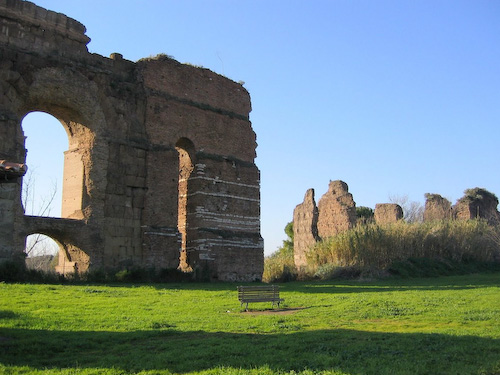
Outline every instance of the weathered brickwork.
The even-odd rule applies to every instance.
[[[344,181],[330,181],[328,192],[323,195],[317,206],[314,199],[314,189],[308,189],[303,202],[295,207],[293,217],[294,239],[294,263],[298,270],[307,266],[307,254],[317,242],[352,228],[356,225],[366,225],[363,221],[357,221],[356,212],[356,206],[352,196],[348,191],[348,186]],[[461,220],[482,219],[487,220],[490,225],[500,225],[500,213],[497,208],[499,201],[495,194],[481,188],[466,189],[463,195],[454,206],[446,199],[437,194],[425,194],[426,200],[424,215],[424,221],[443,220]],[[404,212],[400,205],[392,203],[375,204],[374,218],[377,225],[392,224],[404,219]]]
[[[426,200],[425,204],[424,217],[424,221],[448,220],[452,219],[453,215],[452,206],[450,201],[438,194],[429,194],[425,194]]]
[[[308,189],[305,195],[303,203],[296,206],[293,213],[294,245],[294,261],[296,266],[300,268],[306,266],[307,262],[306,254],[314,244],[320,240],[317,227],[318,217],[318,209],[314,197],[314,189]]]
[[[500,224],[500,214],[497,209],[499,201],[495,194],[481,188],[466,189],[463,197],[459,199],[452,209],[454,218],[461,220],[479,219],[486,219],[491,225],[496,225]]]
[[[62,220],[24,217],[20,196],[22,181],[0,190],[0,259],[6,259],[23,250],[26,235],[37,232],[48,234],[61,244],[61,252],[67,263],[82,272],[97,267],[112,268],[132,266],[163,268],[203,269],[213,280],[260,280],[263,269],[263,243],[260,233],[260,175],[255,163],[256,137],[249,120],[251,107],[249,94],[241,85],[206,69],[191,67],[164,56],[131,62],[116,53],[107,58],[88,52],[86,45],[89,41],[82,24],[61,14],[46,10],[26,1],[0,0],[0,159],[24,164],[26,157],[21,120],[31,111],[45,111],[60,120],[68,134],[69,148],[65,153]]]
[[[348,187],[345,182],[339,180],[330,182],[328,191],[321,198],[317,206],[314,199],[314,190],[310,189],[306,192],[303,203],[298,205],[294,211],[294,262],[297,268],[301,268],[307,265],[307,253],[315,243],[325,238],[330,237],[352,228],[356,225],[356,206],[352,196],[348,191]]]
[[[374,216],[376,224],[391,224],[403,219],[403,212],[402,207],[397,204],[389,203],[383,204],[376,204],[375,209]]]
[[[352,196],[348,191],[348,185],[342,181],[339,180],[335,181],[330,181],[328,190],[321,198],[318,203],[318,235],[322,238],[326,238],[347,230],[355,226],[356,222],[356,206]]]

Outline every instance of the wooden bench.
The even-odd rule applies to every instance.
[[[248,310],[248,304],[252,302],[272,302],[272,308],[276,302],[279,308],[280,303],[285,300],[279,297],[279,286],[273,285],[265,285],[263,286],[238,286],[238,298],[242,307],[245,302],[246,304],[246,310]]]

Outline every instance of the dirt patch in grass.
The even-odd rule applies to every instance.
[[[241,311],[242,314],[257,315],[289,315],[302,310],[307,309],[304,307],[300,307],[298,308],[286,308],[278,309],[256,310]]]

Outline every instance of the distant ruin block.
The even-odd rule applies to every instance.
[[[352,195],[348,191],[348,186],[345,182],[338,180],[330,182],[328,192],[323,195],[318,203],[318,235],[323,239],[330,237],[354,227],[356,223],[356,207]]]
[[[319,240],[317,224],[318,222],[318,209],[314,197],[314,189],[308,189],[305,195],[303,202],[295,207],[293,217],[294,239],[294,261],[297,268],[306,266],[307,262],[306,255],[310,248]]]
[[[452,219],[452,211],[451,202],[444,198],[438,194],[430,194],[425,194],[426,199],[424,215],[424,221],[426,222],[431,221]]]
[[[374,216],[377,224],[391,224],[403,219],[403,211],[401,206],[397,204],[389,203],[383,204],[376,204]]]
[[[484,189],[475,187],[474,189],[468,189],[464,191],[465,195],[457,201],[456,205],[453,208],[453,214],[456,219],[462,220],[479,219],[479,218],[487,220],[489,224],[496,225],[500,223],[500,214],[497,209],[499,201],[496,195]]]

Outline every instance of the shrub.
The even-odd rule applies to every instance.
[[[263,281],[268,283],[277,282],[283,282],[292,281],[297,279],[297,272],[294,261],[293,251],[287,251],[282,248],[276,252],[269,256],[265,258],[264,262],[264,266]]]
[[[345,279],[350,279],[359,277],[361,273],[358,267],[354,266],[343,266],[345,267],[335,265],[330,263],[319,266],[312,277],[322,280]]]
[[[298,273],[294,261],[293,234],[294,236],[293,222],[290,222],[285,226],[284,231],[287,236],[287,239],[283,241],[283,245],[273,254],[265,258],[264,263],[264,270],[262,280],[269,283],[276,282],[284,282],[296,280],[298,277]]]
[[[22,262],[11,260],[7,260],[0,262],[0,281],[11,282],[23,281],[26,278],[27,272],[24,262]]]

